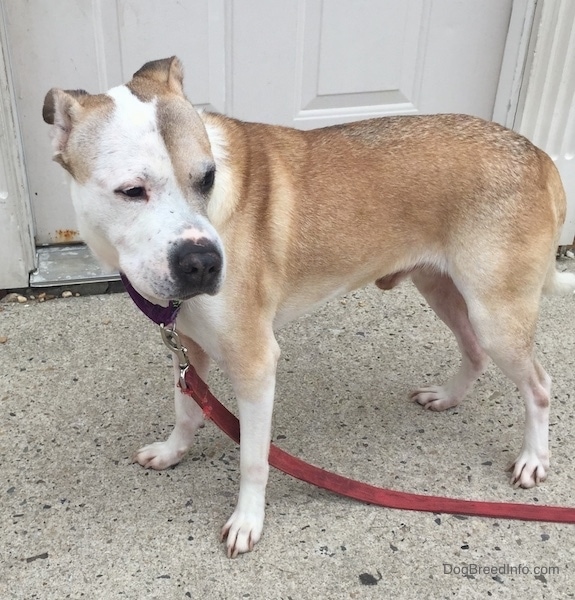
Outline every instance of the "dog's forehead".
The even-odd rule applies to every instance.
[[[157,179],[163,179],[170,176],[171,169],[169,155],[160,135],[157,119],[156,102],[143,102],[131,93],[127,86],[119,86],[108,91],[104,97],[111,99],[106,118],[95,122],[92,118],[83,129],[79,128],[75,138],[85,146],[81,150],[90,174],[97,181],[108,182],[112,185],[117,185],[124,181],[135,180],[147,175]],[[90,145],[87,149],[85,143]]]
[[[123,85],[110,89],[106,95],[112,98],[114,105],[108,129],[117,133],[126,141],[136,140],[150,133],[158,131],[157,114],[156,107],[157,103],[155,99],[149,102],[144,102],[135,96],[127,86]],[[109,131],[105,133],[109,135]]]
[[[165,160],[169,160],[178,178],[187,179],[196,162],[201,167],[211,156],[210,145],[201,119],[192,106],[185,99],[168,95],[148,96],[142,97],[129,86],[121,85],[108,91],[107,96],[113,100],[114,107],[100,140],[100,153],[104,161],[112,155],[117,158],[124,157],[129,164],[139,161],[142,168],[145,161],[152,160],[157,167]]]

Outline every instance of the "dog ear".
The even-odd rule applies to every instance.
[[[184,95],[183,86],[183,67],[181,61],[175,56],[172,57],[148,62],[141,67],[133,76],[135,78],[146,78],[164,84],[173,92],[183,96]]]
[[[42,112],[44,121],[52,126],[52,145],[54,152],[53,159],[61,164],[67,169],[68,168],[61,157],[66,147],[73,124],[81,112],[82,108],[80,100],[88,96],[87,92],[83,90],[64,90],[53,88],[47,93],[45,98]]]

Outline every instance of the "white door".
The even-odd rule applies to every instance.
[[[47,126],[41,120],[42,96],[53,86],[99,92],[126,81],[146,61],[176,54],[185,62],[187,93],[193,103],[237,117],[306,128],[343,122],[369,116],[412,113],[465,112],[491,119],[513,0],[241,0],[38,0],[3,0],[13,77],[38,245],[79,241],[64,170],[52,162]]]

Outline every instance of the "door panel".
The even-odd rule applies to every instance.
[[[327,0],[323,2],[302,3],[298,22],[299,34],[295,53],[301,56],[295,75],[297,111],[292,124],[309,127],[351,120],[368,116],[415,113],[422,74],[424,38],[420,37],[422,20],[428,8],[428,3],[413,1],[398,3],[347,0],[337,2]]]
[[[433,0],[429,16],[423,25],[426,29],[425,64],[423,71],[419,109],[422,113],[451,112],[460,112],[472,114],[488,119],[492,117],[504,50],[513,3],[509,1],[488,0],[476,2],[465,0]]]
[[[248,120],[259,120],[303,128],[322,126],[369,117],[399,114],[443,112],[462,112],[491,119],[511,12],[512,0],[483,0],[479,2],[455,0],[301,0],[289,10],[281,3],[281,14],[277,14],[279,4],[242,0],[233,4],[233,115]],[[254,22],[261,22],[263,26],[255,29]]]

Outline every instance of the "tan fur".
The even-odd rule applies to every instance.
[[[45,98],[43,112],[43,117],[46,122],[54,125],[53,138],[54,160],[62,165],[79,182],[85,183],[92,174],[92,167],[90,159],[82,149],[87,138],[96,135],[96,131],[107,117],[113,108],[113,103],[111,99],[103,94],[91,95],[83,90],[59,90],[54,88],[48,92]],[[82,136],[71,135],[76,125],[82,122]]]
[[[435,261],[449,255],[453,269],[466,273],[470,258],[501,274],[501,293],[518,286],[516,277],[540,279],[547,271],[542,265],[554,251],[554,239],[565,212],[565,198],[555,167],[548,157],[522,137],[497,125],[463,115],[440,115],[428,117],[396,117],[304,132],[266,125],[237,122],[218,115],[206,114],[204,120],[223,129],[233,150],[229,165],[240,199],[230,226],[224,226],[222,234],[230,240],[230,246],[256,244],[257,262],[269,277],[261,280],[271,288],[271,302],[281,302],[277,290],[287,283],[286,296],[311,285],[318,276],[345,280],[349,289],[422,266],[444,268]],[[539,257],[534,265],[529,248]],[[317,240],[321,240],[322,252],[317,252]],[[511,268],[520,260],[522,269]]]

